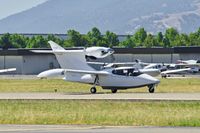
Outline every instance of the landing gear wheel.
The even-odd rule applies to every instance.
[[[153,88],[149,88],[149,93],[154,93],[155,89]]]
[[[111,89],[112,94],[113,93],[116,93],[117,91],[117,89]]]
[[[96,88],[94,87],[93,86],[90,90],[91,93],[94,94],[96,93]]]
[[[149,93],[154,93],[155,91],[155,89],[154,85],[151,85],[147,87],[149,88]]]

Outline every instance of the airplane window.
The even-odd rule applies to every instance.
[[[131,76],[138,76],[142,74],[141,72],[137,71],[132,73],[134,74]]]
[[[113,70],[112,73],[117,75],[130,76],[137,76],[141,74],[142,73],[138,71],[134,71],[134,69],[123,69],[121,70]]]
[[[108,53],[109,52],[103,51],[101,51],[102,55],[104,55]]]

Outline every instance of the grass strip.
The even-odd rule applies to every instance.
[[[142,102],[120,101],[98,100],[0,100],[0,124],[80,124],[101,125],[124,126],[195,126],[193,127],[200,126],[200,103],[197,101],[192,101],[188,102],[184,101],[174,102],[167,101],[155,102]]]
[[[26,80],[6,79],[7,80],[1,79],[0,80],[0,92],[53,92],[56,90],[59,92],[70,92],[74,93],[79,92],[83,93],[84,92],[88,93],[91,87],[91,85],[82,84],[78,83],[66,82],[61,79],[49,79],[41,80],[37,79],[29,80],[31,79]],[[164,92],[162,93],[169,92],[200,92],[200,79],[198,78],[189,78],[187,79],[161,79],[161,82],[156,89],[156,92]],[[148,92],[147,86],[139,89],[132,89],[120,91],[118,92]],[[109,92],[110,94],[110,90],[102,90],[100,86],[97,89],[98,92]]]

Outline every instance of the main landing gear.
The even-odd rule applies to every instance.
[[[97,91],[95,86],[99,84],[99,78],[97,74],[94,81],[94,85],[90,90],[90,92],[93,94],[97,93],[95,92]]]
[[[155,85],[153,84],[148,86],[149,90],[149,93],[154,93],[155,91]]]
[[[92,87],[90,90],[91,93],[94,94],[96,93],[96,87]]]
[[[112,94],[113,93],[117,93],[117,89],[111,89]]]

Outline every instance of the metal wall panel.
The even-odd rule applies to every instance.
[[[5,68],[16,68],[16,71],[15,72],[11,72],[9,73],[21,74],[22,72],[22,65],[23,57],[21,56],[5,56]]]
[[[54,55],[49,55],[45,56],[41,55],[36,55],[32,56],[23,56],[23,70],[22,74],[37,74],[41,72],[49,69],[58,68],[59,66],[59,65]]]

